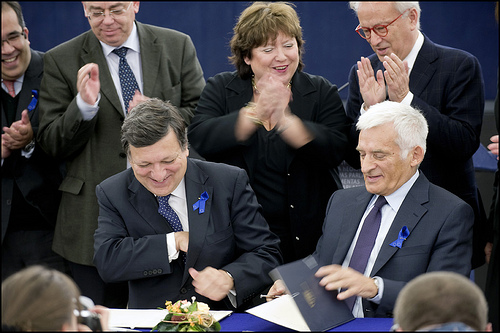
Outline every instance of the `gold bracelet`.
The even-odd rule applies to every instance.
[[[260,126],[264,124],[263,123],[261,119],[256,116],[256,112],[255,110],[257,105],[253,102],[250,102],[246,104],[244,108],[244,115],[256,125]]]

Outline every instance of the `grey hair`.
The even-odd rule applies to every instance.
[[[121,144],[128,157],[130,157],[130,146],[138,148],[150,146],[156,143],[169,134],[170,130],[173,130],[176,136],[182,150],[188,149],[187,129],[184,121],[177,108],[169,102],[163,101],[157,98],[152,98],[134,106],[125,119],[121,129]]]
[[[394,6],[394,7],[400,14],[404,12],[404,11],[408,9],[415,8],[417,12],[418,16],[417,25],[417,29],[420,30],[421,26],[420,24],[421,10],[419,3],[420,2],[406,1],[401,1],[397,2],[392,2]],[[356,2],[354,1],[350,1],[349,3],[349,7],[357,14],[359,7],[362,2],[360,1]],[[366,3],[368,2],[363,2]],[[409,14],[404,14],[407,15]]]
[[[393,123],[397,134],[396,143],[399,147],[401,151],[401,157],[405,160],[410,150],[417,146],[421,146],[425,155],[426,148],[426,140],[428,133],[428,124],[424,116],[416,109],[410,106],[400,103],[389,101],[385,101],[372,106],[364,113],[359,118],[356,127],[359,131],[368,129],[388,123]]]

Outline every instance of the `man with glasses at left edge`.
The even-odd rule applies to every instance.
[[[102,280],[93,264],[94,231],[97,227],[98,207],[95,191],[96,185],[105,179],[130,167],[120,142],[120,129],[128,110],[141,101],[153,97],[171,101],[180,111],[185,122],[189,124],[205,82],[195,48],[189,36],[173,30],[140,23],[135,20],[135,15],[139,12],[140,2],[83,2],[83,12],[90,25],[90,30],[48,51],[45,56],[45,75],[41,84],[39,140],[42,146],[49,154],[65,161],[68,172],[61,185],[62,197],[57,219],[53,250],[69,260],[73,276],[84,295],[93,299],[95,303],[117,308],[126,308],[128,295],[126,283],[107,284]]]
[[[397,2],[349,2],[357,17],[360,24],[351,33],[366,40],[375,53],[367,57],[362,57],[352,68],[349,75],[349,90],[346,112],[353,122],[372,105],[388,100],[409,105],[420,110],[429,124],[428,151],[420,168],[430,182],[444,188],[461,198],[473,208],[475,215],[473,234],[473,247],[472,268],[477,268],[485,262],[484,248],[486,244],[485,231],[486,223],[483,205],[478,193],[472,156],[479,147],[484,108],[484,83],[479,62],[476,57],[465,51],[435,44],[420,30],[420,2],[401,1]],[[354,168],[359,168],[359,158],[355,152],[358,136],[353,125],[351,132],[349,154],[353,159],[348,161]],[[450,38],[454,38],[453,32]]]
[[[29,31],[25,24],[21,7],[18,2],[2,1],[1,9],[2,61],[1,117],[2,131],[1,158],[2,188],[2,281],[14,273],[30,265],[43,264],[68,274],[66,261],[52,250],[52,244],[56,219],[60,198],[58,188],[62,180],[61,170],[57,162],[45,154],[35,138],[38,127],[38,94],[43,73],[43,53],[30,49]]]

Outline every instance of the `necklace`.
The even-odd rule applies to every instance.
[[[252,84],[253,90],[254,90],[256,94],[260,94],[260,92],[257,88],[255,80],[255,76],[253,74],[252,77]],[[287,85],[286,87],[290,89],[291,89],[291,80]]]

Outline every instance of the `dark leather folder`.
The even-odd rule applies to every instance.
[[[328,291],[323,287],[319,285],[320,279],[314,276],[319,267],[314,257],[308,256],[306,258],[280,266],[272,270],[269,274],[273,280],[281,279],[295,302],[311,331],[326,331],[350,321],[354,318],[350,310],[344,301],[340,301],[336,298],[338,291]]]

